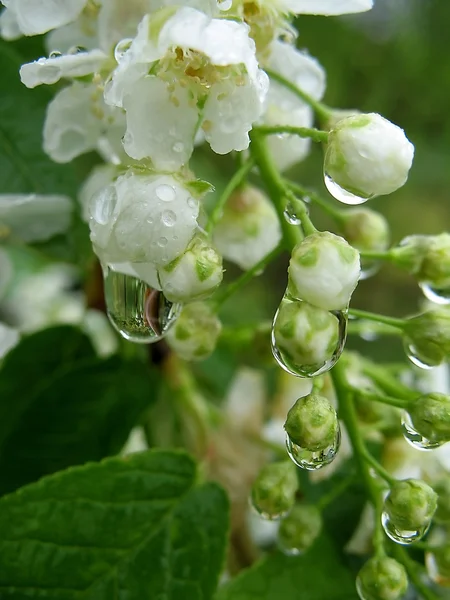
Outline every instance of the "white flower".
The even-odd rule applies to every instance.
[[[233,193],[227,202],[222,216],[214,231],[214,243],[225,258],[235,263],[245,270],[249,269],[275,248],[281,240],[282,235],[281,228],[277,214],[272,204],[266,196],[258,189],[250,186],[246,187]]]
[[[19,28],[22,33],[27,36],[41,34],[74,21],[80,15],[88,0],[2,0],[3,4],[14,14]]]
[[[279,41],[275,41],[271,46],[267,67],[298,87],[316,100],[321,100],[325,91],[326,79],[325,72],[317,60],[305,53],[298,50],[290,44]],[[280,126],[287,125],[301,127],[312,127],[314,120],[312,109],[303,102],[298,96],[281,84],[272,79],[269,89],[264,116],[264,124],[271,126]],[[270,136],[268,140],[272,155],[278,167],[283,170],[302,160],[308,155],[311,143],[309,139],[293,135],[284,134],[279,136]]]
[[[0,15],[0,36],[7,41],[11,41],[20,38],[22,34],[19,27],[15,13],[11,10],[5,8]]]
[[[370,10],[373,6],[373,0],[278,0],[278,4],[285,10],[294,14],[303,14],[324,15],[328,16],[364,12]]]
[[[289,267],[289,292],[294,298],[305,301],[326,310],[341,310],[347,308],[352,294],[358,282],[360,274],[360,260],[358,251],[353,248],[342,238],[328,232],[317,232],[307,237],[293,249]]]
[[[108,104],[125,108],[127,115],[127,133],[124,140],[125,151],[132,157],[138,159],[149,157],[157,168],[176,170],[188,160],[192,152],[197,129],[201,124],[206,138],[214,151],[222,154],[247,148],[249,143],[248,133],[254,121],[259,118],[267,88],[267,75],[258,69],[253,41],[248,37],[248,28],[245,24],[219,19],[213,19],[194,9],[187,7],[177,9],[173,7],[160,14],[144,17],[129,50],[125,52],[105,89],[105,99]]]
[[[184,306],[180,315],[175,323],[170,329],[166,338],[171,348],[184,360],[190,361],[195,360],[203,360],[209,356],[214,350],[222,328],[221,323],[211,306],[202,302],[197,302]]]
[[[57,234],[64,233],[70,226],[73,208],[71,200],[65,196],[27,194],[29,195],[13,194],[9,195],[0,195],[0,225],[6,228],[6,233],[17,237],[26,242],[43,241]]]
[[[324,164],[324,170],[327,176],[327,185],[331,193],[330,180],[347,192],[361,198],[368,198],[379,195],[389,194],[401,187],[406,182],[414,154],[414,147],[406,137],[402,129],[375,113],[369,113],[346,118],[339,121],[334,129],[330,133]]]
[[[199,204],[186,187],[172,176],[166,175],[139,175],[129,171],[117,180],[93,199],[90,219],[91,237],[95,250],[104,263],[151,263],[158,266],[167,265],[185,251],[198,227]]]
[[[75,52],[71,54],[59,55],[59,53],[48,58],[40,58],[33,62],[24,64],[20,69],[21,82],[29,88],[33,88],[39,85],[44,84],[50,85],[56,83],[62,78],[72,78],[86,76],[97,72],[103,67],[108,59],[107,55],[101,50],[96,49],[89,51]]]
[[[81,209],[81,216],[86,222],[89,221],[90,215],[90,205],[93,198],[100,192],[111,184],[118,174],[116,165],[111,164],[101,164],[94,167],[80,189],[78,195],[78,199]]]
[[[9,327],[3,323],[0,322],[0,360],[13,348],[17,345],[20,339],[20,334],[16,329]]]
[[[121,111],[105,105],[101,92],[95,84],[87,85],[79,82],[75,82],[57,93],[48,106],[43,135],[44,139],[43,145],[45,151],[55,162],[64,163],[69,162],[81,154],[97,149],[109,162],[120,162],[121,144],[121,138],[125,129],[124,118]]]
[[[167,299],[173,302],[187,302],[201,298],[211,294],[221,284],[223,276],[222,258],[208,242],[199,236],[195,238],[184,253],[167,266],[159,270],[159,279],[163,292]]]

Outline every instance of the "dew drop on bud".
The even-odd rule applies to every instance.
[[[430,524],[430,522],[423,528],[415,530],[399,530],[392,522],[389,515],[386,511],[383,511],[381,519],[383,528],[387,536],[393,541],[402,545],[406,545],[411,544],[421,539],[428,531]]]
[[[429,362],[419,354],[414,345],[409,339],[408,337],[404,337],[404,349],[407,356],[410,361],[416,366],[422,369],[428,370],[434,367],[438,366],[439,363]]]
[[[423,282],[418,284],[419,285],[423,293],[428,300],[436,304],[443,305],[450,304],[450,288],[440,289],[435,288],[428,284]]]
[[[143,281],[135,277],[116,272],[107,266],[104,270],[104,279],[105,299],[108,316],[112,324],[122,337],[132,342],[139,343],[153,343],[162,339],[176,319],[181,309],[180,305],[169,302],[161,291],[153,289]]]
[[[296,225],[297,226],[301,224],[301,220],[296,213],[294,208],[291,202],[288,202],[284,211],[284,217],[287,222],[292,225]]]
[[[402,429],[403,435],[406,441],[412,446],[416,449],[421,450],[432,450],[441,446],[445,442],[436,442],[428,439],[418,432],[414,427],[410,416],[407,411],[403,411],[402,418]]]
[[[127,38],[117,42],[119,43],[115,46],[114,53],[114,57],[117,62],[121,62],[120,61],[124,55],[129,49],[133,40],[131,38]]]
[[[229,11],[232,6],[232,0],[217,0],[217,5],[220,11]]]
[[[374,261],[372,260],[368,261],[363,259],[361,261],[361,266],[360,281],[365,280],[377,274],[380,268],[381,264],[379,261]]]
[[[156,187],[155,193],[158,199],[165,202],[169,202],[173,201],[176,197],[176,193],[175,189],[171,186],[166,184],[161,184]]]
[[[54,50],[49,53],[49,58],[52,59],[58,58],[62,56],[62,53],[60,51]]]
[[[323,450],[317,451],[311,451],[297,445],[293,442],[288,434],[286,436],[286,445],[289,457],[299,467],[303,469],[312,471],[320,469],[332,462],[336,456],[340,446],[341,440],[341,433],[339,424],[332,444]]]
[[[339,185],[326,173],[324,173],[324,179],[325,185],[328,191],[333,197],[339,201],[344,204],[351,205],[357,205],[365,203],[371,197],[362,197],[352,193],[343,188]]]

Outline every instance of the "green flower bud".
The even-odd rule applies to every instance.
[[[393,485],[385,501],[384,509],[391,523],[399,532],[406,531],[418,531],[428,527],[435,512],[437,505],[437,495],[433,489],[423,481],[410,479],[408,480],[399,481]]]
[[[444,289],[450,287],[450,234],[446,233],[438,235],[415,235],[405,238],[398,247],[391,250],[391,256],[395,264],[403,268],[416,277],[419,282],[426,283],[437,289]]]
[[[426,555],[425,560],[428,573],[431,579],[439,585],[443,587],[450,587],[450,545],[446,545],[436,549],[431,552],[427,552]]]
[[[332,445],[336,437],[338,428],[338,421],[336,412],[327,399],[323,396],[314,394],[310,394],[302,398],[299,398],[289,411],[287,417],[284,427],[292,442],[304,449],[315,452],[325,449]]]
[[[445,442],[450,441],[450,397],[439,393],[432,393],[420,397],[413,402],[408,408],[408,412],[410,416],[412,424],[416,431],[429,440],[433,442]]]
[[[278,534],[278,541],[282,550],[288,554],[299,554],[307,550],[313,543],[319,535],[322,529],[322,519],[320,511],[314,506],[310,505],[297,504],[285,518],[281,522]]]
[[[388,249],[390,238],[390,232],[388,223],[385,217],[379,213],[370,209],[364,208],[353,208],[342,212],[342,218],[341,225],[342,233],[346,240],[354,247],[360,251],[382,251]]]
[[[198,302],[184,306],[178,319],[169,331],[166,338],[170,346],[182,359],[190,361],[195,360],[204,360],[214,351],[222,326],[220,321],[215,313],[209,305],[205,303]]]
[[[411,318],[407,320],[403,329],[405,345],[412,359],[429,366],[437,366],[447,359],[450,353],[450,307],[440,307],[426,312]]]
[[[210,295],[220,284],[223,277],[222,258],[210,244],[199,236],[194,238],[187,250],[180,256],[158,272],[159,279],[163,292],[167,299],[173,302],[189,302]]]
[[[279,518],[290,510],[294,504],[295,500],[295,496],[298,488],[298,481],[295,467],[291,461],[285,461],[265,465],[260,472],[252,488],[251,498],[253,506],[260,514],[269,519],[274,519]]]
[[[347,308],[352,294],[358,282],[360,274],[360,261],[358,251],[351,247],[343,238],[327,232],[319,232],[308,236],[293,249],[289,267],[289,279],[288,290],[290,295],[296,299],[303,300],[313,305],[326,310],[339,310]]]
[[[333,359],[341,347],[340,334],[340,324],[338,318],[332,313],[311,305],[305,302],[291,301],[284,299],[281,304],[274,325],[273,335],[274,351],[279,352],[284,363],[294,372],[315,373]]]
[[[378,558],[373,558],[366,562],[360,571],[358,575],[356,584],[359,596],[363,600],[398,600],[403,597],[407,590],[408,586],[408,579],[405,569],[402,564],[391,558],[385,556]]]
[[[438,495],[437,506],[435,516],[435,520],[440,523],[445,523],[450,524],[450,475],[439,480],[433,484],[433,488]]]

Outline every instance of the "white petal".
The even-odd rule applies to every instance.
[[[111,51],[118,42],[125,38],[131,38],[135,36],[138,25],[146,14],[153,12],[159,8],[163,3],[159,1],[149,0],[129,0],[125,2],[122,0],[108,0],[102,3],[98,18],[98,30],[100,47],[107,51]]]
[[[149,76],[136,82],[125,97],[123,102],[127,118],[127,132],[124,139],[124,149],[132,158],[139,159],[150,157],[156,168],[163,170],[177,170],[188,161],[192,153],[198,116],[197,108],[191,106],[190,101],[189,90],[180,87],[170,94],[167,84],[158,78]]]
[[[4,8],[0,15],[0,36],[4,39],[10,41],[20,38],[22,35],[16,16],[13,10]]]
[[[13,235],[26,242],[39,241],[45,240],[57,234],[64,233],[69,227],[73,208],[71,200],[67,196],[33,195],[0,195],[0,222],[10,229]]]
[[[281,171],[285,171],[295,164],[303,160],[308,156],[311,146],[311,140],[308,138],[302,138],[296,135],[282,134],[268,137],[268,143],[274,162]],[[283,111],[278,104],[271,103],[264,116],[264,123],[268,125],[279,126],[285,125],[301,127],[312,127],[313,123],[313,111],[308,107],[302,107],[298,109],[290,111]]]
[[[281,4],[286,10],[295,14],[304,14],[323,15],[328,16],[364,12],[370,10],[373,6],[373,0],[282,0]]]
[[[16,14],[19,27],[23,34],[28,35],[37,35],[67,24],[74,20],[79,16],[88,0],[9,0],[8,7],[12,8]]]
[[[73,54],[62,55],[57,57],[41,58],[31,63],[24,64],[20,69],[20,74],[22,82],[30,89],[42,84],[53,84],[65,77],[80,77],[97,72],[101,68],[107,57],[101,50],[93,50],[89,52],[81,52]]]
[[[18,344],[20,337],[19,332],[15,329],[9,327],[2,323],[0,323],[0,360],[13,348]]]
[[[48,53],[58,51],[64,54],[73,48],[80,47],[90,51],[99,48],[97,32],[97,25],[96,21],[93,17],[82,14],[77,20],[64,26],[51,31],[45,36],[45,47]]]
[[[90,204],[94,196],[111,184],[111,183],[117,175],[117,168],[113,165],[99,165],[94,167],[85,181],[80,190],[78,196],[78,200],[81,206],[81,211],[82,217],[85,221],[89,221],[90,211]]]

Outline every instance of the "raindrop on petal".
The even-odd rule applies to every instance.
[[[324,181],[328,191],[333,197],[342,203],[350,205],[357,205],[365,203],[371,197],[362,197],[352,193],[346,190],[339,185],[326,173],[324,175]]]
[[[232,0],[217,0],[217,5],[220,11],[229,11],[232,6]]]
[[[176,191],[172,186],[165,184],[161,184],[156,187],[156,195],[161,201],[168,202],[175,200],[176,196]]]
[[[310,451],[295,444],[287,433],[286,440],[286,445],[289,456],[294,463],[299,467],[303,469],[312,471],[320,469],[332,462],[336,456],[340,446],[341,440],[341,434],[339,424],[338,426],[335,438],[332,444],[323,450],[317,451]]]
[[[124,55],[129,49],[133,40],[131,38],[127,38],[117,42],[119,43],[115,46],[114,53],[114,57],[117,62],[121,62],[120,61]]]

